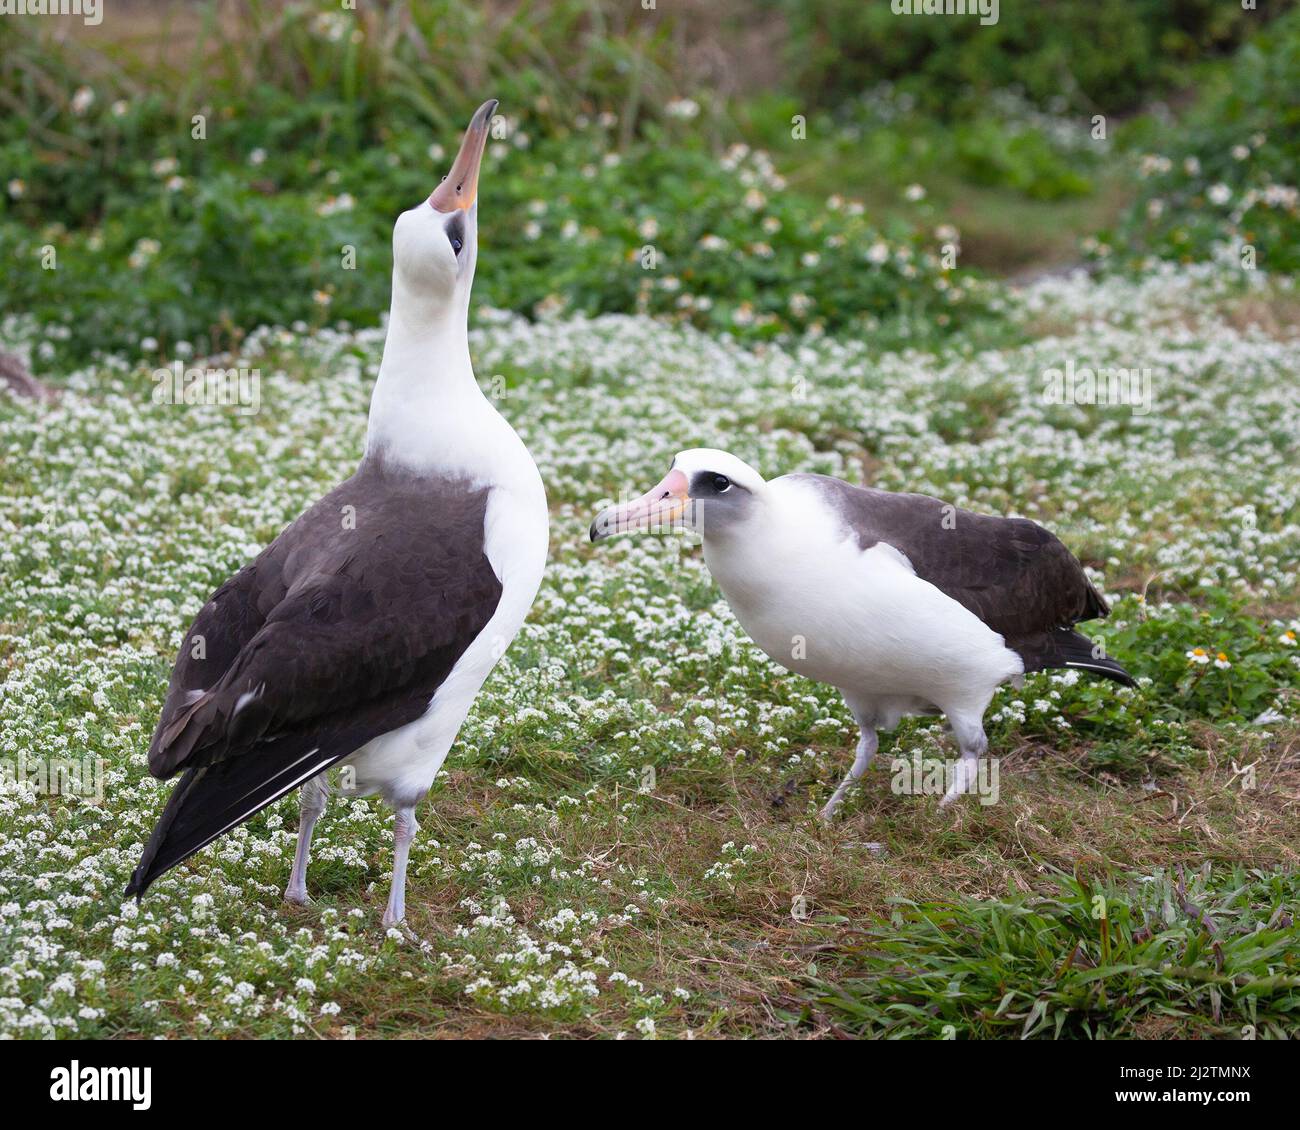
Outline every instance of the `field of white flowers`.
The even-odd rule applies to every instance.
[[[864,341],[808,337],[790,345],[744,345],[637,316],[540,321],[479,310],[471,343],[478,375],[535,454],[552,504],[551,564],[530,622],[487,684],[422,812],[407,903],[419,945],[379,930],[389,864],[392,818],[378,803],[334,799],[316,834],[307,909],[280,904],[294,846],[296,800],[283,801],[164,877],[138,907],[120,895],[170,785],[148,777],[144,753],[181,634],[214,588],[357,462],[383,332],[258,330],[227,363],[260,370],[260,410],[155,404],[150,370],[123,356],[66,376],[57,402],[0,401],[0,762],[10,767],[0,793],[0,1036],[362,1036],[407,1034],[776,1035],[826,1031],[817,989],[836,971],[815,956],[837,929],[890,926],[890,900],[1027,893],[1046,872],[1088,870],[1123,888],[1188,868],[1245,868],[1274,895],[1239,907],[1243,935],[1291,927],[1300,854],[1300,767],[1295,720],[1300,682],[1300,351],[1290,286],[1172,268],[1139,282],[1054,279],[1009,294],[1007,340],[982,344],[958,335],[942,353],[881,352]],[[779,670],[743,636],[687,537],[621,539],[593,549],[584,535],[597,507],[659,477],[679,448],[730,448],[770,475],[802,469],[937,495],[957,505],[1048,523],[1084,561],[1116,610],[1099,635],[1141,682],[1136,691],[1044,674],[998,696],[990,715],[991,750],[1004,758],[1001,802],[939,815],[933,800],[890,794],[889,757],[936,755],[945,741],[939,725],[907,724],[828,830],[814,816],[843,771],[855,734],[838,695]],[[1042,374],[1068,365],[1150,369],[1146,406],[1052,403]],[[102,761],[102,799],[33,791],[17,767],[60,759]],[[1293,931],[1265,959],[1293,975],[1300,957]],[[1295,1029],[1300,1003],[1294,984],[1269,1006]],[[34,349],[21,324],[8,324],[9,345]]]

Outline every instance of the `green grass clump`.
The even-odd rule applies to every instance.
[[[1005,1037],[1110,1039],[1155,1036],[1290,1039],[1300,1019],[1300,937],[1293,920],[1300,884],[1297,874],[1270,875],[1238,868],[1210,871],[1097,879],[1057,876],[1049,893],[920,903],[900,899],[886,927],[874,927],[850,937],[810,981],[809,1005],[852,1034],[880,1038],[922,1037],[952,1039]]]

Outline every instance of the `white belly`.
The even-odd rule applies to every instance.
[[[785,524],[782,539],[761,545],[730,540],[712,545],[706,533],[705,559],[742,626],[768,655],[789,669],[858,697],[916,699],[947,711],[983,701],[1000,682],[1021,672],[1024,664],[987,625],[952,598],[914,574],[904,556],[883,543],[863,552],[853,538],[814,512],[795,529]]]
[[[536,596],[543,574],[548,548],[548,512],[540,476],[529,458],[530,475],[520,472],[513,487],[492,489],[485,516],[485,552],[503,587],[496,613],[462,655],[435,694],[425,714],[415,721],[374,739],[345,762],[354,775],[347,791],[357,796],[381,791],[387,801],[414,803],[429,789],[485,679],[518,633]]]

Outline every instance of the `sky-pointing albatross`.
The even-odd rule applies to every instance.
[[[397,217],[393,240],[392,300],[384,352],[371,403],[364,455],[355,474],[313,505],[212,596],[183,640],[148,758],[154,776],[181,774],[126,891],[139,897],[157,877],[295,787],[302,787],[298,846],[285,898],[303,902],[311,834],[327,798],[324,770],[343,761],[352,795],[380,793],[396,812],[393,884],[382,922],[389,926],[404,920],[406,859],[416,831],[415,808],[430,787],[483,681],[521,626],[539,587],[547,552],[548,520],[543,484],[525,445],[482,393],[472,371],[467,338],[468,309],[477,253],[477,183],[495,100],[476,111],[450,174],[425,201]]]

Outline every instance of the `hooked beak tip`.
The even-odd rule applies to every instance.
[[[471,119],[458,153],[449,173],[429,197],[429,203],[437,211],[449,213],[458,210],[468,211],[476,204],[478,182],[481,165],[488,138],[491,120],[499,103],[495,98],[482,103]]]

